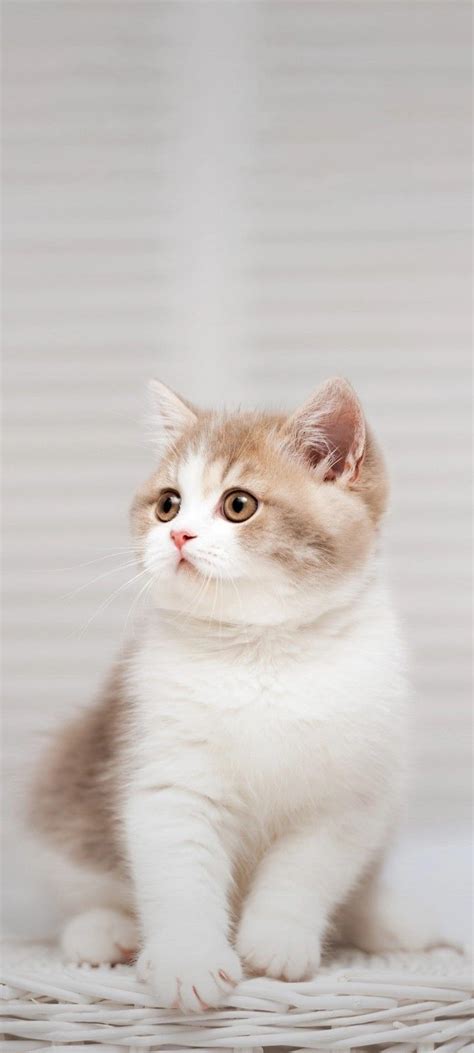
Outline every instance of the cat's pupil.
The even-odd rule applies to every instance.
[[[172,508],[172,502],[171,497],[168,496],[165,500],[164,502],[163,509],[166,514],[170,512]]]
[[[243,510],[245,506],[245,500],[241,497],[235,497],[232,503],[233,510],[236,514],[240,514]]]

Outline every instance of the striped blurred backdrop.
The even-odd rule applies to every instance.
[[[127,510],[133,489],[149,470],[152,455],[141,439],[144,382],[153,374],[202,404],[295,406],[326,376],[341,372],[353,381],[387,452],[394,486],[386,538],[392,579],[410,642],[416,691],[418,770],[410,810],[417,823],[468,817],[470,784],[469,489],[470,370],[469,203],[470,118],[468,89],[470,4],[455,2],[96,2],[17,1],[4,3],[4,356],[5,422],[4,611],[5,615],[4,762],[13,906],[21,914],[32,890],[27,857],[14,811],[29,760],[51,727],[91,698],[117,648],[134,593],[126,588],[93,617],[130,571],[103,576],[69,599],[66,595],[121,562],[121,557],[83,567],[78,565],[127,546]]]

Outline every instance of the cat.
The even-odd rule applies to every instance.
[[[159,382],[151,382],[158,466],[132,503],[131,522],[136,551],[150,581],[151,604],[140,631],[118,661],[101,700],[62,731],[41,764],[31,799],[31,823],[51,848],[55,873],[76,912],[61,934],[66,960],[91,963],[128,961],[138,952],[137,974],[149,982],[159,1005],[195,1012],[221,1004],[245,971],[298,982],[316,974],[324,942],[331,934],[368,950],[422,946],[426,940],[388,897],[379,877],[384,855],[404,794],[409,733],[409,711],[404,652],[378,554],[379,530],[387,499],[387,478],[383,459],[352,386],[338,378],[327,381],[292,415],[260,413],[221,414],[197,410]]]

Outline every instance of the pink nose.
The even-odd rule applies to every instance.
[[[197,536],[193,535],[184,531],[171,530],[170,534],[173,541],[180,552],[186,542]]]

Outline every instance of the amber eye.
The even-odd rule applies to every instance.
[[[229,520],[233,522],[244,522],[253,516],[257,510],[258,506],[258,501],[253,495],[245,491],[234,490],[226,494],[223,500],[222,509],[224,516]]]
[[[162,492],[157,502],[155,509],[155,513],[158,519],[163,522],[167,522],[173,519],[179,512],[181,501],[180,495],[175,491],[171,490],[167,490]]]

